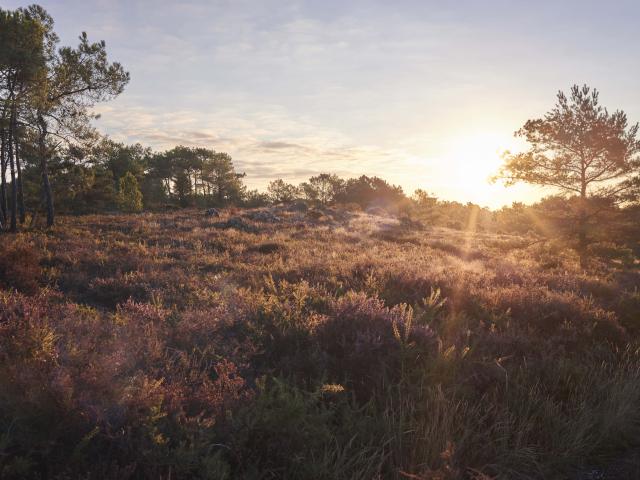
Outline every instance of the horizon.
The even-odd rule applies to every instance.
[[[54,17],[62,45],[74,45],[82,30],[94,41],[105,39],[111,60],[119,61],[131,74],[131,82],[120,97],[94,109],[103,116],[94,124],[116,141],[143,144],[159,151],[180,144],[229,152],[248,187],[262,189],[276,177],[296,184],[322,171],[343,176],[376,175],[402,187],[408,195],[419,187],[444,200],[475,203],[495,209],[518,200],[529,204],[552,191],[523,185],[508,188],[485,181],[500,165],[499,152],[523,146],[512,135],[527,119],[540,117],[553,106],[557,90],[567,91],[573,83],[587,84],[601,91],[601,103],[610,110],[624,109],[632,124],[640,120],[640,95],[634,81],[640,70],[633,47],[640,38],[632,20],[640,15],[640,6],[627,0],[606,6],[596,2],[544,2],[534,5],[492,1],[481,6],[467,0],[450,7],[441,2],[405,2],[391,7],[381,2],[331,2],[321,7],[311,2],[220,2],[192,1],[182,5],[145,1],[37,1]],[[2,8],[18,8],[29,3],[9,1]],[[626,75],[611,75],[612,69]]]

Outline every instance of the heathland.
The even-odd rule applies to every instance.
[[[306,208],[295,204],[264,209],[182,210],[168,213],[62,216],[50,230],[33,229],[5,238],[0,258],[0,350],[0,469],[3,478],[297,478],[302,479],[597,478],[637,478],[640,430],[639,271],[623,262],[596,260],[585,270],[574,251],[552,241],[532,242],[530,237],[466,229],[456,230],[398,218],[378,209],[370,214],[354,208]]]
[[[510,101],[498,83],[493,86],[500,103],[454,84],[403,92],[409,98],[447,98],[441,114],[421,106],[399,122],[368,103],[380,69],[356,87],[368,118],[349,129],[340,121],[328,128],[306,108],[326,90],[331,99],[319,117],[341,119],[351,101],[339,102],[334,92],[348,92],[339,70],[323,69],[317,92],[246,96],[240,84],[220,89],[214,79],[234,74],[226,63],[211,70],[204,61],[227,49],[212,41],[198,73],[207,76],[207,92],[198,93],[175,82],[175,89],[137,106],[155,87],[137,84],[133,99],[103,111],[126,142],[146,139],[154,145],[119,143],[96,129],[97,105],[122,95],[131,78],[124,66],[110,57],[105,43],[81,32],[76,46],[62,46],[51,16],[39,5],[0,11],[0,479],[417,479],[640,479],[640,124],[631,122],[623,110],[603,106],[598,89],[583,84],[559,92],[547,113],[536,112],[515,131],[523,149],[492,156],[466,144],[494,118],[537,103],[537,92],[523,84]],[[162,55],[133,49],[140,32],[116,21],[114,2],[98,2],[99,31],[113,31],[130,58],[163,58],[167,69],[176,70],[167,48],[174,46],[191,59],[189,43],[175,42],[170,28],[154,29],[143,15],[145,36],[157,30]],[[530,205],[515,202],[498,210],[443,199],[458,190],[490,202],[481,183],[494,165],[493,182],[536,185],[547,196]],[[411,195],[380,177],[393,172],[428,179]],[[261,60],[241,75],[262,88],[268,75]],[[278,78],[303,79],[291,71],[300,65],[293,57],[278,64]],[[249,65],[245,40],[230,50],[234,65]],[[436,155],[438,142],[460,135],[448,156]],[[428,129],[427,116],[435,123],[455,119],[446,135]],[[475,93],[462,109],[448,103],[462,90]],[[412,41],[393,41],[392,32],[383,31],[384,43],[408,48]],[[288,31],[274,58],[283,59],[281,47],[298,42]],[[268,183],[265,191],[249,190],[243,180],[248,173],[252,184]],[[212,93],[236,103],[239,111],[219,105]],[[303,51],[326,53],[348,41]],[[411,56],[411,69],[395,69],[403,79],[421,59]],[[500,150],[491,131],[481,143]],[[338,30],[359,31],[360,18]],[[610,71],[623,83],[627,69]],[[360,64],[346,55],[349,73]],[[385,141],[374,132],[397,131]],[[268,172],[282,172],[282,178],[265,178]],[[163,139],[187,143],[169,147]],[[230,20],[229,29],[247,34]],[[287,107],[298,104],[304,116]]]

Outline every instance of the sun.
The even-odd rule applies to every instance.
[[[490,183],[490,178],[496,174],[503,161],[501,156],[505,150],[511,147],[511,139],[504,135],[483,132],[466,135],[456,136],[448,143],[448,147],[444,156],[445,168],[449,169],[449,175],[450,187],[458,192],[460,198],[480,204],[493,204],[493,197],[496,193],[495,185]]]

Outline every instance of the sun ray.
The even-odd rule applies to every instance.
[[[451,184],[459,193],[460,198],[483,205],[493,204],[495,196],[499,186],[493,185],[489,182],[490,177],[495,174],[502,162],[501,154],[507,149],[512,147],[513,140],[508,135],[486,132],[455,136],[450,142],[444,157],[450,171]]]

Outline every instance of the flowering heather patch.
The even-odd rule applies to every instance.
[[[233,228],[235,213],[222,210],[215,219],[194,210],[163,214],[67,217],[49,232],[33,231],[12,239],[0,253],[0,469],[1,478],[577,478],[589,471],[607,472],[623,464],[631,476],[640,440],[639,272],[630,266],[581,268],[572,252],[562,250],[553,263],[539,245],[526,246],[521,238],[410,225],[357,212],[329,212],[321,222],[295,211],[279,211],[277,220],[261,221],[262,216],[242,215],[244,228]]]

